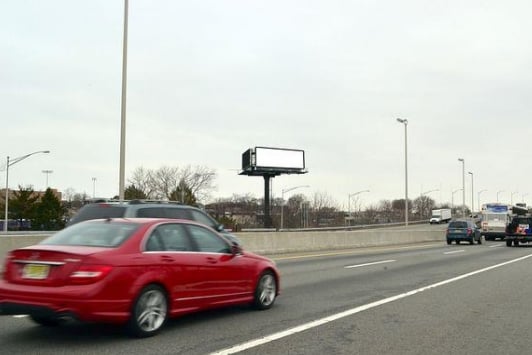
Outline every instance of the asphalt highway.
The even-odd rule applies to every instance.
[[[245,306],[199,313],[171,320],[159,335],[145,339],[131,339],[118,327],[70,322],[58,328],[45,328],[35,325],[25,316],[0,318],[0,345],[3,353],[9,354],[283,354],[525,354],[532,346],[528,333],[532,323],[532,312],[527,306],[532,294],[532,247],[506,247],[503,242],[485,242],[481,245],[445,245],[442,232],[442,242],[397,247],[373,248],[295,255],[273,256],[282,272],[282,293],[271,310],[255,311]]]

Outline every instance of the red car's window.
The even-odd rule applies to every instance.
[[[210,230],[206,229],[206,228],[194,225],[189,225],[187,227],[193,240],[197,247],[200,252],[228,253],[232,251],[227,243],[227,242]]]
[[[65,229],[42,241],[40,244],[51,245],[69,245],[86,246],[109,247],[115,247],[121,244],[127,239],[139,228],[139,224],[129,223],[112,223],[105,221],[100,221],[96,222],[84,223],[77,224]]]

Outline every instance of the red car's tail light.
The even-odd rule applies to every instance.
[[[472,230],[473,229],[469,228],[467,230],[467,235],[468,235],[472,234]]]
[[[70,278],[71,283],[76,284],[88,284],[96,282],[102,279],[109,274],[112,269],[112,266],[104,265],[81,265],[78,269],[71,273]]]
[[[10,253],[6,256],[5,261],[2,270],[0,270],[0,278],[5,279],[3,280],[8,280],[10,272],[11,272],[12,268],[12,259],[14,259],[14,256]]]

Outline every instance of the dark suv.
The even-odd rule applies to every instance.
[[[191,206],[175,202],[159,201],[134,200],[130,201],[125,201],[121,203],[117,201],[110,201],[91,203],[83,206],[79,211],[66,225],[69,226],[87,220],[107,218],[168,218],[192,220],[203,224],[209,226],[231,241],[241,244],[237,237],[225,230],[223,225],[218,222],[201,209]]]
[[[454,220],[450,222],[446,231],[446,236],[447,244],[451,244],[453,240],[458,244],[462,241],[467,241],[472,245],[476,240],[478,244],[482,244],[482,239],[480,229],[472,220]]]
[[[521,243],[528,243],[532,242],[532,215],[521,215],[519,216],[514,216],[511,221],[506,227],[506,231],[505,235],[506,245],[509,247],[513,245],[517,246]]]

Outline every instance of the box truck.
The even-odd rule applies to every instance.
[[[430,224],[436,224],[445,223],[451,220],[452,216],[451,213],[451,209],[433,209],[432,211],[432,215],[430,219]]]

